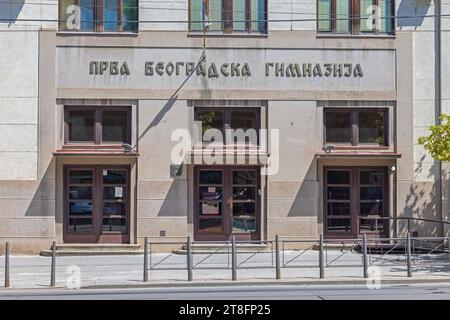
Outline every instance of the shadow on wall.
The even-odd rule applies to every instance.
[[[423,186],[417,185],[411,185],[410,188],[403,211],[399,216],[406,217],[420,218],[434,220],[441,220],[440,214],[437,205],[439,197],[438,182],[425,182]],[[422,236],[441,236],[443,232],[448,235],[449,226],[444,226],[444,230],[441,223],[420,221],[411,221],[411,231],[413,235]],[[443,171],[442,176],[442,192],[445,195],[450,187],[449,174],[447,171]],[[399,220],[397,225],[398,229],[398,236],[405,236],[408,228],[406,220]],[[427,178],[433,178],[437,169],[436,162],[430,168],[427,174]],[[424,155],[420,160],[419,166],[415,169],[416,174],[422,172],[424,169],[422,164],[425,157]],[[443,212],[442,220],[448,220],[446,212]],[[426,184],[432,184],[431,189],[426,189]],[[427,192],[423,191],[425,190],[430,190]]]
[[[24,6],[25,0],[11,0],[7,1],[4,1],[0,2],[0,24],[6,24],[10,25],[15,23],[18,17]]]
[[[397,18],[397,26],[400,30],[404,27],[414,27],[414,29],[421,26],[425,18],[424,16],[426,15],[431,4],[431,0],[402,0],[398,6],[397,15],[399,17],[406,17],[404,18]]]

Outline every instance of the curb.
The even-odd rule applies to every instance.
[[[256,281],[252,280],[230,281],[213,281],[191,282],[187,281],[175,282],[145,283],[143,282],[139,284],[103,284],[82,286],[81,289],[110,289],[155,288],[171,288],[190,287],[194,288],[199,287],[223,287],[246,286],[258,286],[281,285],[292,285],[303,286],[308,285],[312,286],[319,285],[366,285],[370,279],[315,279],[313,280],[268,280]],[[395,278],[381,279],[379,284],[406,284],[439,283],[450,283],[450,277],[434,278],[418,278],[414,279],[405,277],[403,278]]]

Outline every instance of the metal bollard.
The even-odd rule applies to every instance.
[[[232,244],[231,242],[232,248],[232,258],[232,279],[233,281],[237,280],[237,258],[236,245],[235,236],[232,236]]]
[[[368,278],[368,260],[367,243],[367,234],[364,233],[363,236],[363,276],[364,278]]]
[[[276,279],[281,279],[280,259],[280,248],[279,237],[280,236],[276,235],[275,240],[275,248],[276,252],[275,254],[276,272]]]
[[[9,288],[10,286],[10,266],[9,262],[10,254],[10,249],[9,244],[10,243],[6,242],[5,251],[5,275],[4,286],[5,288]]]
[[[410,232],[408,232],[407,235],[406,249],[407,251],[407,275],[408,277],[412,277],[412,268],[411,251],[411,241]]]
[[[188,277],[188,281],[192,281],[193,279],[193,264],[192,249],[192,245],[191,238],[189,235],[187,238],[187,263]]]
[[[50,286],[54,287],[56,282],[56,247],[56,243],[54,240],[52,243],[52,251],[51,270],[51,275]]]
[[[320,234],[319,245],[319,275],[321,279],[324,278],[324,243],[323,234]]]
[[[143,282],[148,282],[148,239],[146,236],[144,239],[144,263],[143,278]]]

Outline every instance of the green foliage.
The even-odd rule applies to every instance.
[[[450,161],[450,115],[443,114],[440,116],[441,124],[432,126],[429,129],[431,133],[427,136],[423,136],[418,139],[418,143],[424,146],[427,151],[431,154],[434,159],[444,161]]]

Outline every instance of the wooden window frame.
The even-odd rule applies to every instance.
[[[254,111],[255,115],[256,128],[254,128],[257,132],[257,142],[256,146],[259,146],[260,143],[259,134],[261,127],[261,107],[194,107],[194,121],[200,121],[198,118],[198,113],[205,111],[215,111],[215,112],[219,111],[223,113],[223,125],[221,131],[225,140],[225,130],[231,122],[231,113],[234,111],[247,111],[245,112]],[[203,135],[200,141],[195,141],[194,143],[208,144],[211,142],[203,141]],[[248,146],[250,144],[246,142],[244,145]],[[227,143],[224,139],[224,145]]]
[[[230,34],[234,33],[241,34],[256,34],[254,33],[267,34],[268,32],[268,24],[267,20],[268,14],[268,0],[265,0],[263,9],[264,11],[264,30],[252,31],[251,26],[252,19],[250,5],[251,7],[251,0],[246,0],[246,10],[245,14],[246,20],[246,29],[243,31],[237,31],[233,30],[233,0],[222,0],[222,10],[221,14],[222,18],[222,29],[221,31],[225,34]],[[191,27],[191,9],[193,0],[189,0],[188,5],[188,16],[189,22],[188,27],[188,31],[193,33],[200,32],[204,32],[201,30],[193,30]],[[205,0],[206,4],[206,11],[209,12],[209,0]],[[205,29],[206,33],[210,32],[209,29],[209,25]],[[217,32],[215,31],[211,31],[212,33]]]
[[[103,145],[122,145],[123,141],[107,141],[105,144],[102,139],[102,129],[103,125],[102,120],[102,115],[104,111],[117,111],[126,112],[127,116],[127,136],[126,143],[131,144],[131,139],[132,133],[131,129],[132,125],[131,120],[131,107],[114,106],[110,106],[106,107],[102,106],[65,106],[64,111],[64,146],[94,145],[98,146]],[[71,111],[92,111],[94,114],[94,137],[93,141],[69,141],[69,116]]]
[[[339,0],[332,0],[331,11],[331,31],[321,31],[319,28],[319,0],[316,0],[316,29],[318,34],[322,34],[339,35],[345,36],[346,35],[364,35],[371,36],[369,35],[384,36],[394,36],[396,29],[396,19],[393,17],[391,18],[392,22],[392,31],[389,33],[385,33],[381,32],[376,28],[371,32],[362,32],[360,29],[360,0],[350,0],[350,12],[349,16],[350,20],[349,24],[350,24],[348,33],[340,33],[336,31],[336,2]],[[391,3],[391,11],[393,16],[395,16],[395,1],[393,0]],[[378,9],[378,0],[372,0],[374,4],[373,5]],[[378,10],[374,13],[378,18]]]
[[[323,170],[323,230],[327,238],[335,238],[356,237],[361,234],[366,233],[370,235],[378,235],[387,236],[389,232],[389,221],[385,219],[378,224],[383,225],[383,233],[375,231],[365,231],[361,232],[360,227],[360,219],[355,213],[360,213],[360,185],[361,187],[360,175],[361,171],[383,171],[384,176],[384,180],[382,184],[383,190],[383,211],[381,217],[388,217],[389,213],[389,187],[388,166],[325,166]],[[340,231],[328,231],[328,198],[327,189],[329,185],[327,181],[327,171],[350,171],[350,182],[349,186],[350,190],[350,229],[348,232]],[[342,219],[348,218],[348,216],[344,216]]]
[[[334,145],[338,147],[368,148],[383,149],[389,148],[390,145],[389,140],[389,108],[337,108],[331,107],[333,108],[324,108],[323,119],[323,143],[329,145]],[[383,125],[383,132],[384,140],[383,144],[371,143],[359,143],[359,114],[362,112],[383,112],[384,116],[383,117],[384,124]],[[350,142],[331,142],[327,141],[327,128],[326,123],[327,117],[327,113],[333,113],[331,112],[337,113],[350,112]]]
[[[92,30],[85,31],[81,30],[77,30],[77,32],[97,32],[99,33],[104,32],[104,23],[103,14],[104,4],[104,0],[93,0],[93,16],[94,22],[93,20],[94,25]],[[117,30],[113,31],[105,31],[108,32],[124,32],[123,27],[123,0],[118,0],[118,26]],[[59,17],[62,17],[63,13],[62,14],[63,7],[60,0],[58,0],[58,8],[59,6],[58,13]],[[136,12],[137,20],[139,20],[139,0],[136,0]],[[124,31],[131,33],[137,33],[139,28],[139,21],[136,21],[136,30],[128,31]],[[74,5],[78,7],[80,6],[80,0],[74,0]],[[64,32],[66,30],[59,30]]]
[[[63,216],[64,221],[63,226],[63,241],[67,243],[129,243],[130,239],[131,213],[131,166],[127,165],[64,165],[63,170],[63,199],[64,203]],[[69,229],[69,219],[72,218],[69,214],[69,188],[71,185],[69,182],[69,172],[73,170],[91,170],[93,179],[90,185],[92,188],[92,200],[93,210],[91,218],[92,220],[92,231],[88,233],[83,233],[71,232]],[[103,200],[103,192],[102,187],[104,186],[101,172],[104,170],[117,170],[126,171],[127,182],[126,187],[126,214],[122,219],[126,219],[125,227],[125,231],[102,231],[103,220],[105,215],[101,211]]]

